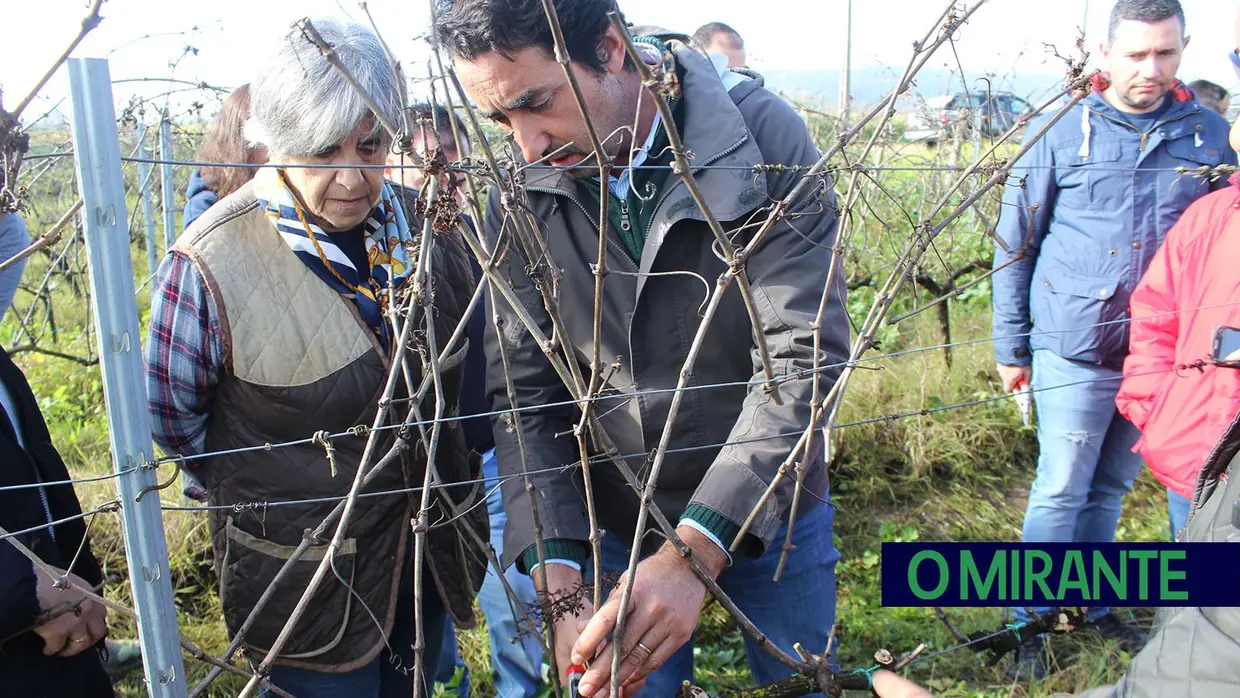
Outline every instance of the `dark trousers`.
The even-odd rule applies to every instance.
[[[114,694],[111,683],[103,669],[97,649],[89,649],[72,657],[43,656],[41,638],[34,636],[29,642],[26,637],[16,640],[0,651],[0,694],[17,698],[113,698]]]

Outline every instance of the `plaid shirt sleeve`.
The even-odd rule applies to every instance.
[[[153,423],[153,439],[167,454],[196,455],[205,452],[206,425],[222,363],[222,336],[216,309],[200,274],[188,257],[176,250],[165,257],[157,273],[157,286],[152,298],[150,327],[146,353],[146,368],[149,408]]]

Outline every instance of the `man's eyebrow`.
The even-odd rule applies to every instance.
[[[546,92],[548,88],[540,87],[528,89],[507,103],[502,105],[496,110],[483,111],[482,116],[492,121],[505,121],[504,113],[518,110],[526,108],[541,98]]]
[[[528,89],[506,104],[500,107],[505,111],[515,111],[520,109],[524,109],[539,99],[546,90],[540,87]]]

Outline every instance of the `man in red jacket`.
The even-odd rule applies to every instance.
[[[1143,433],[1135,448],[1168,491],[1168,514],[1173,538],[1183,527],[1187,519],[1199,468],[1240,407],[1240,370],[1215,366],[1209,362],[1215,330],[1221,326],[1240,326],[1240,274],[1236,274],[1236,260],[1240,258],[1240,175],[1231,175],[1230,186],[1195,201],[1172,228],[1131,297],[1130,353],[1123,366],[1124,378],[1116,400],[1119,411]],[[1240,151],[1240,120],[1230,128],[1231,149]],[[1232,60],[1240,77],[1240,60]]]

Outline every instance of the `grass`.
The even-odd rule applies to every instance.
[[[843,666],[868,666],[876,648],[906,651],[923,641],[936,650],[955,643],[930,609],[886,608],[881,606],[879,545],[886,540],[1018,540],[1025,497],[1036,459],[1034,433],[1022,428],[1014,405],[1006,401],[925,416],[843,429],[832,477],[832,498],[837,508],[836,543],[844,556],[837,570],[840,659]],[[999,389],[990,372],[990,346],[983,344],[956,348],[950,373],[939,350],[874,362],[857,376],[841,418],[844,423],[936,405],[950,405],[996,394]],[[93,476],[110,472],[102,391],[97,370],[51,357],[27,353],[17,358],[38,394],[55,442],[74,476]],[[944,696],[1045,696],[1117,679],[1123,664],[1113,649],[1080,634],[1054,642],[1060,674],[1035,686],[1014,686],[971,651],[956,652],[912,667],[909,674]],[[220,653],[227,645],[210,559],[205,517],[196,513],[164,512],[180,628],[192,640],[209,652]],[[697,654],[697,681],[710,691],[750,685],[740,634],[721,609],[713,603],[705,611]],[[1163,492],[1145,474],[1127,500],[1119,535],[1120,540],[1166,540]],[[91,528],[95,550],[107,573],[124,579],[126,571],[122,538],[115,515],[101,515]],[[475,696],[493,695],[485,626],[459,635],[463,656],[472,668]],[[884,349],[890,350],[938,344],[934,323],[918,318]],[[962,632],[998,627],[1003,619],[1000,609],[975,609],[950,612]],[[983,336],[988,330],[988,318],[975,307],[956,310],[957,336]],[[114,498],[111,482],[84,484],[77,489],[85,510],[94,508]],[[64,303],[58,317],[63,327],[85,327],[85,305]],[[58,346],[65,351],[86,355],[86,334],[65,330]],[[224,676],[214,684],[211,696],[235,695],[241,682]],[[133,624],[113,616],[115,636],[134,637]],[[110,584],[108,596],[128,605],[127,584]],[[145,695],[132,678],[120,687],[123,696]],[[191,682],[206,673],[202,666],[187,660]],[[0,327],[0,336],[10,336],[15,328],[11,315]],[[164,500],[178,500],[170,490]],[[31,301],[21,296],[18,307]]]

